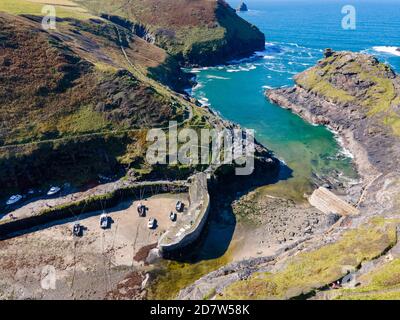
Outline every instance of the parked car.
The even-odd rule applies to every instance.
[[[180,201],[178,201],[176,205],[176,210],[179,212],[183,212],[184,208],[184,203]]]
[[[15,204],[20,201],[23,197],[21,195],[17,194],[18,195],[14,195],[9,198],[6,203],[6,205],[11,205]]]
[[[141,203],[139,203],[137,207],[137,210],[140,217],[145,217],[146,215],[146,206]]]
[[[171,212],[169,218],[170,216],[170,220],[174,222],[177,220],[177,214],[175,212]]]
[[[103,229],[107,229],[109,226],[109,218],[107,214],[103,213],[100,217],[100,227]]]
[[[61,191],[61,188],[56,186],[51,187],[50,189],[47,193],[48,196],[51,196],[55,195]]]
[[[153,229],[156,228],[157,222],[158,221],[154,218],[150,218],[148,222],[148,227],[149,229]]]
[[[73,235],[77,237],[80,237],[82,234],[82,227],[79,223],[75,223],[77,224],[74,224],[73,229]]]

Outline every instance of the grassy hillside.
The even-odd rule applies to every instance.
[[[183,83],[179,78],[182,72],[178,64],[162,49],[152,45],[123,28],[105,20],[91,16],[84,19],[75,19],[75,11],[57,20],[57,30],[44,31],[41,27],[40,11],[34,11],[31,6],[15,9],[17,3],[23,5],[24,1],[17,0],[12,7],[3,4],[2,8],[22,15],[0,13],[0,183],[5,194],[43,184],[69,182],[81,184],[97,178],[98,173],[108,174],[123,173],[132,168],[138,175],[151,174],[154,168],[148,166],[143,162],[146,130],[155,127],[166,127],[171,119],[182,123],[189,115],[189,111],[195,107],[158,81],[176,79],[176,84]],[[198,121],[197,113],[193,112],[192,122]],[[38,3],[31,3],[33,8]]]
[[[5,145],[60,138],[79,134],[113,130],[165,125],[169,119],[179,118],[183,112],[171,98],[142,81],[131,72],[123,70],[113,63],[107,64],[105,56],[99,59],[101,52],[96,52],[86,59],[80,56],[68,42],[62,40],[60,34],[42,32],[35,21],[21,18],[17,19],[2,15],[0,19],[1,28],[0,36],[3,40],[1,51],[1,89],[0,115],[2,122],[0,141]],[[93,47],[105,40],[117,52],[118,48],[115,31],[104,22],[80,22],[69,19],[64,27],[70,32],[79,32],[82,39],[74,39],[84,41],[93,41]],[[108,48],[102,54],[113,53],[112,48]],[[12,18],[14,23],[9,23]]]
[[[42,9],[45,4],[50,4],[55,6],[58,18],[62,18],[71,17],[79,19],[89,19],[93,16],[88,13],[85,9],[76,5],[72,2],[68,0],[54,0],[50,1],[40,0],[0,0],[0,12],[6,12],[12,14],[18,15],[23,14],[42,15]]]
[[[172,2],[151,0],[135,1],[8,0],[1,0],[0,6],[0,172],[1,196],[46,184],[69,182],[83,184],[96,179],[98,174],[110,175],[131,173],[139,178],[186,177],[194,168],[178,166],[173,167],[149,166],[144,160],[146,131],[150,128],[165,128],[172,119],[182,125],[198,128],[211,126],[207,110],[199,108],[176,93],[189,84],[188,76],[181,69],[182,62],[201,64],[218,63],[225,59],[249,53],[254,49],[254,40],[259,46],[264,47],[264,36],[242,19],[223,1],[195,0],[180,0]],[[43,5],[55,5],[57,20],[56,30],[42,30]],[[121,16],[99,16],[104,12]]]
[[[296,76],[295,80],[298,85],[303,88],[327,99],[327,100],[343,104],[353,104],[359,106],[358,111],[365,113],[365,117],[376,118],[385,126],[391,129],[394,135],[400,136],[400,79],[388,65],[381,63],[373,57],[366,55],[347,52],[337,52],[331,56],[320,61],[318,65]]]
[[[229,59],[247,56],[257,50],[263,50],[265,45],[265,37],[257,28],[239,17],[233,9],[223,0],[178,0],[174,1],[152,0],[117,0],[111,2],[107,0],[76,0],[91,11],[99,15],[104,13],[123,17],[144,27],[145,31],[156,44],[165,49],[180,61],[187,64],[210,65],[222,63]]]
[[[360,276],[357,280],[361,282],[361,286],[354,289],[343,289],[333,293],[331,298],[350,300],[396,300],[400,299],[400,260],[398,258],[383,264],[376,269]]]
[[[398,222],[380,219],[374,219],[367,224],[349,231],[337,242],[323,246],[313,251],[301,253],[289,259],[280,271],[265,273],[257,273],[245,280],[236,282],[225,289],[222,299],[288,299],[312,293],[316,290],[322,288],[346,275],[347,271],[359,268],[362,262],[374,259],[382,254],[397,242],[396,226]]]

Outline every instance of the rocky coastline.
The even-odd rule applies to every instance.
[[[310,76],[306,72],[295,77],[296,85],[291,88],[272,89],[265,92],[266,97],[272,102],[297,114],[312,124],[323,125],[335,131],[342,139],[344,147],[349,150],[354,157],[354,161],[362,181],[362,189],[356,190],[360,193],[357,204],[361,205],[364,199],[374,195],[376,191],[372,186],[384,180],[386,175],[400,174],[396,164],[400,158],[400,151],[398,137],[382,120],[382,116],[378,114],[371,115],[369,108],[358,105],[369,90],[373,89],[376,85],[371,81],[358,79],[358,74],[345,69],[357,68],[361,66],[366,69],[358,72],[368,72],[374,67],[383,69],[382,79],[392,82],[398,96],[399,89],[399,78],[391,69],[380,63],[374,57],[360,54],[345,52],[334,53],[334,61],[341,61],[340,69],[331,74],[324,74],[323,76],[329,77],[339,90],[347,86],[359,100],[349,101],[334,99],[302,85],[305,78]],[[327,62],[332,56],[328,50],[325,54],[325,59],[321,60],[316,68],[322,69],[333,62]],[[398,108],[394,105],[394,110]]]
[[[178,298],[183,299],[200,299],[205,297],[213,299],[239,297],[256,298],[260,293],[256,290],[252,292],[252,285],[258,286],[259,278],[254,273],[272,272],[278,274],[286,272],[288,263],[301,252],[315,252],[333,247],[350,230],[369,223],[373,219],[383,219],[392,218],[399,206],[398,198],[400,186],[400,172],[397,165],[400,158],[399,138],[396,134],[394,126],[388,126],[383,114],[391,110],[394,118],[398,115],[399,78],[390,67],[380,63],[373,57],[361,54],[346,52],[335,52],[327,50],[324,58],[314,67],[295,77],[296,85],[291,88],[272,89],[265,92],[266,97],[276,104],[297,114],[312,124],[324,125],[337,133],[343,141],[343,146],[354,155],[354,160],[361,178],[361,184],[351,187],[347,192],[350,198],[357,199],[355,204],[360,212],[358,216],[342,218],[337,222],[331,221],[331,227],[314,234],[304,237],[289,245],[282,247],[271,256],[261,256],[256,259],[245,259],[240,262],[228,265],[200,279],[194,284],[181,291]],[[284,297],[289,298],[312,292],[312,286],[306,283],[305,288],[300,290],[289,287]],[[382,110],[387,93],[382,87],[388,90],[393,87],[391,101],[385,105],[386,109]],[[369,265],[378,266],[383,258],[371,261]],[[377,111],[376,104],[382,107]],[[267,297],[261,295],[262,300]]]

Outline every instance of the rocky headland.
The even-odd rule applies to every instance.
[[[312,123],[325,125],[337,132],[343,137],[344,144],[353,154],[360,174],[364,179],[363,193],[359,202],[367,198],[368,189],[376,187],[379,181],[384,181],[386,177],[400,172],[397,164],[400,158],[400,115],[399,111],[400,99],[400,77],[388,66],[380,62],[372,56],[349,52],[334,52],[326,49],[324,60],[319,61],[318,65],[294,77],[296,83],[294,87],[266,91],[267,97],[272,101],[298,114],[306,120]],[[371,193],[376,194],[376,190]]]
[[[265,50],[265,36],[258,28],[238,16],[235,10],[224,0],[204,0],[200,1],[182,0],[173,1],[153,0],[116,0],[110,4],[108,0],[77,0],[97,15],[110,14],[125,18],[135,25],[133,29],[146,37],[149,41],[162,48],[183,65],[196,66],[207,66],[223,64],[230,60],[247,57],[255,52]]]
[[[248,7],[245,2],[241,2],[239,6],[237,7],[237,11],[241,12],[245,12],[248,11]]]

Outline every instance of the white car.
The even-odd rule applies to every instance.
[[[109,218],[107,214],[102,214],[100,217],[100,227],[103,229],[107,229],[109,226]]]
[[[180,201],[178,201],[176,205],[176,210],[179,212],[183,212],[184,210],[184,203]]]
[[[170,216],[170,220],[173,222],[175,222],[177,219],[177,214],[175,212],[171,212],[169,218]]]
[[[157,223],[156,219],[152,218],[150,218],[148,222],[148,228],[150,229],[154,229],[156,227]]]
[[[23,198],[22,196],[18,194],[19,195],[14,195],[10,197],[6,203],[6,205],[12,205],[18,202]]]
[[[59,191],[60,193],[61,188],[59,187],[51,187],[49,191],[47,193],[48,196],[51,196],[57,194]]]

